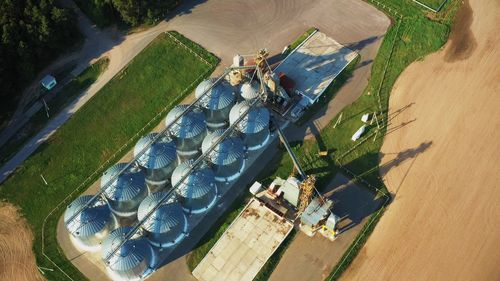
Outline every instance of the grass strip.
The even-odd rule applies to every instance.
[[[291,52],[296,48],[315,31],[318,30],[314,27],[312,27],[310,28],[302,34],[288,46],[288,48],[285,54],[289,54]]]
[[[166,113],[192,91],[198,82],[214,70],[215,65],[207,65],[185,47],[176,41],[168,34],[161,34],[147,47],[131,61],[129,65],[108,83],[47,141],[8,179],[0,186],[0,196],[20,207],[31,227],[35,236],[34,250],[39,266],[54,268],[54,265],[42,256],[42,227],[44,220],[54,207],[71,194],[70,198],[62,203],[62,207],[55,210],[47,220],[44,244],[46,254],[60,267],[75,280],[82,280],[86,278],[66,259],[59,246],[56,237],[56,228],[57,222],[66,205],[93,182],[106,167],[101,164],[106,163],[110,165],[122,157],[128,149],[132,147],[135,140],[158,124]],[[53,272],[47,271],[45,277],[50,280],[61,280],[67,278],[56,268]],[[178,33],[174,33],[175,38],[186,45],[196,46]],[[217,58],[200,48],[203,56],[214,62],[218,62]],[[101,169],[94,178],[90,177],[87,185],[81,185],[97,168]],[[49,185],[44,185],[40,177],[42,173]],[[118,153],[114,153],[121,145],[123,149]],[[83,186],[82,190],[75,190],[78,186]]]

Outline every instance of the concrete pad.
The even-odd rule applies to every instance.
[[[307,40],[286,58],[275,70],[275,72],[282,72],[295,81],[295,89],[307,98],[310,104],[316,102],[326,89],[341,72],[357,55],[357,53],[343,46],[332,38],[321,32],[316,32]]]
[[[252,199],[246,207],[239,215],[213,247],[210,251],[210,256],[214,253],[218,253],[213,260],[207,255],[193,271],[193,275],[199,280],[206,280],[212,276],[213,272],[206,269],[213,269],[217,270],[218,280],[252,280],[272,254],[284,240],[293,228],[293,224],[286,220],[282,220],[275,214],[264,206],[261,206],[259,201]],[[244,239],[239,239],[243,232],[248,233]]]

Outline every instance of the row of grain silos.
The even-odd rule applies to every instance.
[[[269,123],[270,115],[267,109],[261,106],[250,107],[251,101],[259,97],[259,84],[254,82],[244,82],[238,90],[224,80],[214,85],[215,79],[204,80],[197,88],[195,94],[200,101],[185,112],[190,105],[177,105],[167,115],[165,123],[169,128],[166,135],[151,133],[140,139],[134,148],[135,164],[118,163],[108,169],[101,178],[101,186],[104,196],[95,200],[72,220],[68,220],[92,199],[91,195],[81,196],[69,205],[63,217],[73,242],[80,248],[89,251],[101,251],[108,270],[114,279],[133,280],[143,278],[147,272],[154,269],[156,262],[156,250],[177,245],[188,233],[188,216],[204,213],[215,205],[219,194],[219,187],[237,179],[245,168],[246,154],[259,150],[266,144],[269,138]],[[143,235],[136,235],[124,243],[115,253],[111,255],[114,248],[121,243],[130,230],[130,225],[138,220],[143,220],[149,215],[142,225]],[[240,119],[233,132],[223,138],[224,130]],[[208,156],[194,168],[193,161],[205,152]],[[167,193],[176,185],[175,191],[171,196]]]

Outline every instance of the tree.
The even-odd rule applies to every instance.
[[[57,6],[54,0],[1,0],[0,5],[0,82],[2,86],[0,109],[0,121],[5,118],[6,113],[14,110],[16,102],[20,97],[20,93],[35,76],[38,71],[67,48],[68,44],[74,41],[78,35],[75,18],[69,10]]]

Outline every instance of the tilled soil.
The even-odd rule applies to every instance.
[[[393,90],[390,101],[390,112],[394,113],[401,109],[391,122],[395,127],[410,120],[416,120],[387,134],[382,150],[381,165],[397,161],[399,165],[386,165],[381,172],[389,189],[394,195],[394,201],[389,207],[358,256],[343,276],[343,280],[498,280],[500,276],[500,163],[500,66],[500,3],[496,0],[470,0],[470,4],[464,3],[458,15],[451,38],[443,50],[411,65],[399,78]]]

